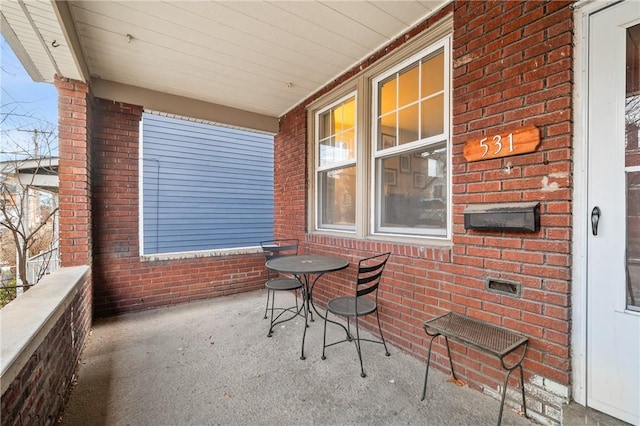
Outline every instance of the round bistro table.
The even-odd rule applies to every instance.
[[[347,268],[349,264],[347,260],[335,256],[313,255],[297,255],[295,256],[285,256],[274,258],[266,262],[266,267],[277,272],[294,274],[303,284],[305,293],[303,303],[306,303],[305,314],[305,325],[303,334],[301,354],[300,359],[305,360],[304,347],[309,314],[313,315],[310,311],[311,306],[317,315],[324,319],[313,303],[312,295],[314,286],[320,277],[326,273],[341,270]],[[312,274],[316,276],[311,280]]]

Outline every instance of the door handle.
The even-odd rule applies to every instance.
[[[600,209],[597,206],[592,209],[591,216],[592,232],[594,236],[597,236],[598,232],[598,225],[600,218],[601,213]]]

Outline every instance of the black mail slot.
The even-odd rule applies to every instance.
[[[464,212],[464,217],[465,229],[482,230],[504,230],[534,232],[538,231],[540,227],[540,219],[539,214],[540,206],[540,202],[526,202],[524,203],[506,203],[484,204],[476,204],[467,206]]]

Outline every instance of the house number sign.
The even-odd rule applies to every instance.
[[[534,126],[527,126],[522,128],[501,133],[478,138],[471,139],[466,142],[464,148],[464,157],[469,162],[498,158],[527,153],[535,151],[540,143],[539,129]]]

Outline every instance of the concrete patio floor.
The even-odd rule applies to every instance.
[[[260,291],[119,316],[95,321],[89,343],[83,354],[77,380],[62,418],[61,425],[307,425],[410,425],[495,425],[500,402],[477,391],[446,382],[447,375],[435,369],[431,369],[426,401],[420,401],[425,364],[389,344],[391,356],[386,358],[382,345],[364,342],[363,347],[364,366],[368,377],[361,378],[354,344],[345,343],[327,349],[327,360],[321,360],[323,321],[316,320],[308,329],[305,351],[306,360],[300,360],[300,349],[304,320],[299,317],[278,327],[271,338],[267,337],[268,321],[262,319],[267,293]],[[527,425],[536,424],[506,407],[503,418],[503,425]],[[329,325],[328,340],[341,338],[345,335],[338,327]]]

